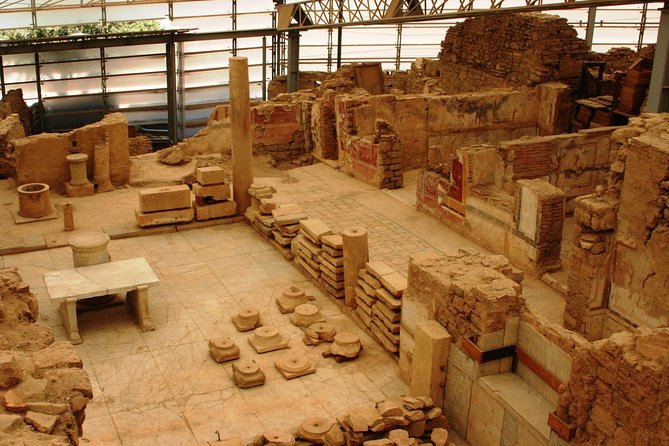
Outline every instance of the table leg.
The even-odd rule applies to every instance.
[[[126,300],[135,316],[142,331],[149,331],[156,330],[149,314],[148,289],[148,285],[139,285],[132,291],[128,292]]]
[[[73,298],[68,298],[61,302],[60,305],[59,311],[67,335],[72,344],[78,344],[82,343],[78,330],[78,325],[76,309],[77,299]]]

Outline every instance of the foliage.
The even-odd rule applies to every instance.
[[[74,25],[54,27],[45,27],[30,29],[6,30],[0,31],[0,40],[10,40],[63,37],[75,34],[108,34],[151,31],[161,30],[159,22],[154,20],[150,21],[144,21],[118,22],[101,24],[97,23],[93,24]]]

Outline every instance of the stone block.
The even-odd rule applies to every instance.
[[[82,185],[71,185],[70,182],[65,182],[65,189],[67,196],[72,197],[78,197],[89,196],[94,194],[94,184],[90,182],[86,184]]]
[[[142,227],[171,224],[176,223],[186,223],[192,221],[195,215],[194,209],[191,207],[184,209],[179,209],[160,211],[147,213],[136,210],[135,213],[136,221],[138,226]]]
[[[471,408],[467,422],[467,430],[466,439],[469,443],[479,445],[499,445],[501,440],[501,435],[503,428],[504,410],[500,403],[495,400],[491,394],[487,392],[478,384],[474,384],[472,388],[470,404]]]
[[[221,167],[215,166],[211,166],[209,167],[200,167],[195,169],[196,176],[196,180],[200,185],[207,186],[225,183],[225,171]]]
[[[469,417],[470,409],[470,403],[473,380],[449,360],[444,400],[444,412],[454,430],[464,437],[467,432],[467,421]],[[451,349],[453,351],[458,349]]]
[[[446,377],[446,369],[450,348],[451,336],[444,327],[432,319],[431,321],[418,323],[416,327],[413,367],[411,382],[411,394],[415,396],[429,396],[439,408],[443,405],[444,389]]]
[[[139,191],[139,200],[141,213],[146,213],[160,211],[189,208],[191,205],[191,192],[187,185],[178,185],[174,186],[168,186],[145,189]]]
[[[193,186],[193,192],[196,197],[209,197],[215,200],[221,201],[230,199],[231,195],[230,184],[203,185],[194,182]]]

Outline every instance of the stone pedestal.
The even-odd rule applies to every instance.
[[[297,354],[285,356],[276,361],[275,365],[280,372],[287,380],[313,373],[317,370],[306,355],[304,353],[300,354]]]
[[[358,356],[362,347],[359,336],[351,332],[341,332],[334,337],[334,341],[331,347],[331,352],[333,355],[340,356],[347,358],[354,358]]]
[[[282,314],[284,314],[293,312],[297,306],[308,303],[309,299],[305,293],[304,289],[297,285],[290,285],[290,286],[282,290],[282,295],[275,300]]]
[[[73,257],[73,263],[75,268],[80,267],[108,263],[111,259],[107,248],[110,238],[107,234],[100,232],[83,232],[70,237],[68,243],[72,251]],[[96,297],[80,301],[78,304],[89,307],[101,306],[109,303],[117,296],[113,295]]]
[[[323,342],[333,342],[337,331],[335,326],[331,324],[324,322],[318,322],[309,326],[305,331],[305,335],[304,340],[305,344],[310,345],[317,345]]]
[[[259,316],[259,312],[257,308],[250,306],[245,306],[247,307],[242,307],[237,315],[233,315],[231,318],[237,329],[241,332],[252,330],[261,326]]]
[[[240,358],[240,351],[233,341],[230,337],[224,337],[210,340],[208,344],[210,356],[218,363]]]
[[[64,231],[71,231],[75,228],[74,224],[73,209],[73,205],[70,201],[62,204],[63,213],[63,217]]]
[[[312,304],[303,304],[296,307],[292,315],[291,313],[290,319],[293,324],[299,327],[306,328],[315,323],[320,322],[324,322],[325,320],[320,313],[318,308]]]
[[[277,328],[272,326],[265,326],[256,329],[252,337],[249,338],[249,342],[257,353],[264,353],[276,350],[289,348],[288,342],[280,335]]]
[[[258,365],[258,364],[251,360],[242,360],[237,364],[232,364],[233,380],[236,385],[241,388],[246,388],[263,385],[265,382],[265,375]]]
[[[295,446],[295,439],[292,434],[286,431],[278,429],[272,429],[267,431],[263,432],[262,437],[264,445],[270,443],[276,446]]]
[[[365,265],[368,261],[368,239],[367,232],[364,228],[358,227],[345,229],[342,235],[344,264],[345,302],[347,306],[356,307],[356,299],[355,288],[357,284],[359,270],[365,268]]]
[[[88,155],[84,153],[75,153],[66,156],[66,161],[68,162],[70,170],[70,181],[66,183],[66,194],[71,197],[76,197],[92,195],[94,192],[94,187],[87,177],[87,163]]]
[[[18,213],[21,217],[32,218],[40,218],[45,216],[52,212],[52,208],[49,193],[50,188],[48,184],[40,183],[29,183],[19,186],[17,189],[19,200],[19,208]]]
[[[251,204],[251,197],[247,191],[253,182],[252,161],[252,140],[248,70],[248,59],[243,57],[230,57],[229,62],[230,92],[232,171],[233,197],[238,206],[238,213],[242,216]]]
[[[315,444],[322,444],[324,435],[332,428],[333,422],[321,417],[309,417],[300,426],[296,435],[300,438]]]

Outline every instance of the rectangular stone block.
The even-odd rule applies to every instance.
[[[451,336],[444,327],[433,320],[416,324],[414,355],[411,385],[411,396],[430,396],[438,408],[443,406],[444,389],[446,382],[446,372],[451,340]]]
[[[223,200],[227,200],[231,198],[230,186],[229,184],[225,184],[209,185],[205,186],[194,182],[193,187],[193,193],[198,197],[210,197],[216,200],[222,201]]]
[[[200,206],[196,204],[195,207],[195,216],[196,220],[201,221],[210,219],[228,217],[236,215],[237,211],[237,203],[234,201],[221,201],[223,202]]]
[[[191,207],[183,209],[176,209],[163,211],[159,211],[147,213],[136,210],[135,213],[137,225],[141,227],[160,225],[169,224],[191,222],[194,218],[194,209]]]
[[[168,186],[145,189],[139,191],[139,196],[140,212],[145,213],[178,209],[191,208],[191,192],[187,185],[177,185],[175,186]]]
[[[195,169],[196,175],[196,179],[199,184],[206,186],[225,183],[225,171],[221,167],[215,166],[209,167],[200,167]]]

